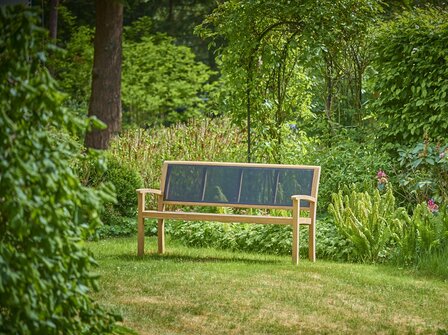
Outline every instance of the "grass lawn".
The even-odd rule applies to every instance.
[[[448,334],[448,281],[413,276],[403,270],[380,266],[335,263],[319,260],[315,264],[302,259],[298,267],[292,266],[290,257],[237,253],[208,249],[197,249],[187,248],[167,239],[167,253],[162,256],[147,251],[156,251],[156,241],[152,238],[146,240],[147,254],[141,259],[136,257],[136,238],[124,238],[90,242],[89,246],[99,263],[100,291],[94,297],[107,307],[122,314],[125,326],[132,328],[141,334],[354,334]]]

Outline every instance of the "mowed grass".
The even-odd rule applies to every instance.
[[[293,266],[289,257],[227,252],[219,250],[186,248],[167,239],[167,254],[160,256],[156,254],[156,242],[153,237],[146,240],[146,254],[142,259],[136,256],[136,237],[92,242],[88,245],[99,263],[100,291],[94,295],[100,303],[124,317],[124,325],[142,334],[374,334],[448,334],[448,283],[440,280],[413,276],[403,270],[382,266],[335,263],[319,260],[315,264],[302,259],[298,266]]]

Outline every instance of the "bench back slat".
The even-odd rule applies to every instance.
[[[311,166],[264,164],[226,163],[204,162],[178,162],[168,161],[163,164],[161,187],[164,192],[164,203],[171,203],[241,207],[278,208],[288,208],[292,207],[291,195],[304,195],[317,196],[317,186],[321,167]],[[309,208],[309,201],[301,201],[301,208]]]

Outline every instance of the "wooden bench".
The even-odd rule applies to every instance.
[[[315,262],[315,232],[317,197],[320,172],[320,166],[229,163],[165,161],[162,170],[160,189],[138,189],[138,256],[144,256],[144,218],[158,218],[158,252],[162,254],[165,250],[164,219],[228,222],[291,225],[293,229],[292,254],[292,260],[294,264],[298,264],[299,256],[299,224],[309,225],[309,259]],[[215,206],[241,208],[274,209],[284,209],[292,211],[292,215],[286,216],[204,213],[179,211],[178,206]],[[150,210],[145,208],[145,196],[148,193],[155,195],[157,203],[157,210]],[[308,217],[300,216],[304,211],[309,213]],[[166,210],[168,205],[172,210]]]

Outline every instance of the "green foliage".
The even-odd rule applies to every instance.
[[[438,259],[445,252],[448,241],[448,209],[446,205],[437,208],[425,203],[418,204],[411,216],[401,207],[396,207],[391,185],[382,195],[376,188],[372,195],[367,192],[359,192],[354,188],[333,194],[333,201],[328,210],[333,217],[335,225],[341,233],[350,243],[350,249],[349,260],[367,262],[392,261],[399,264],[419,266],[420,263],[427,269],[434,265],[434,259]]]
[[[389,257],[389,249],[392,238],[395,232],[400,225],[400,218],[403,214],[403,209],[395,207],[395,199],[390,186],[382,196],[377,188],[371,196],[368,192],[358,192],[354,189],[350,189],[345,190],[345,194],[341,191],[332,195],[333,201],[329,206],[328,210],[334,219],[334,223],[345,237],[351,242],[353,249],[352,260],[366,262],[379,262]]]
[[[109,184],[113,185],[116,195],[116,201],[105,203],[101,212],[101,219],[105,225],[99,231],[100,237],[111,236],[128,236],[135,231],[136,222],[135,224],[137,198],[136,189],[141,188],[143,184],[142,179],[137,171],[130,165],[124,161],[120,161],[112,155],[107,155],[102,157],[107,165],[107,170],[97,164],[95,160],[86,159],[78,163],[78,174],[84,185],[91,187],[97,188],[105,184]]]
[[[397,248],[395,257],[398,262],[404,264],[417,264],[426,260],[439,257],[442,253],[446,251],[446,247],[448,242],[448,206],[442,206],[438,212],[432,212],[428,207],[426,203],[422,203],[417,205],[412,216],[413,217],[405,216],[400,225],[400,229],[398,229],[396,238]]]
[[[193,53],[188,47],[175,45],[173,39],[166,36],[156,35],[158,36],[142,36],[139,42],[124,42],[123,50],[122,99],[123,99],[124,117],[128,123],[140,126],[146,126],[156,124],[170,124],[180,121],[185,121],[193,117],[198,117],[206,108],[206,98],[205,93],[208,89],[206,85],[212,73],[206,65],[196,61]]]
[[[278,254],[278,255],[291,253],[292,230],[289,226],[271,225],[231,224],[226,224],[210,222],[190,222],[176,221],[172,223],[171,236],[188,246],[213,248],[262,253]],[[301,253],[305,256],[307,249],[308,243],[301,243]],[[305,234],[302,234],[301,242],[305,242],[304,239]]]
[[[316,227],[316,255],[318,259],[328,259],[338,261],[348,261],[352,259],[353,252],[353,246],[348,238],[338,230],[331,217],[326,217],[318,220]]]
[[[201,35],[212,39],[211,45],[218,43],[224,39],[226,43],[219,49],[218,64],[221,68],[225,89],[222,97],[223,109],[231,114],[233,119],[240,124],[245,124],[249,112],[251,120],[250,126],[255,149],[259,147],[258,143],[270,142],[275,145],[275,151],[280,152],[282,147],[282,134],[279,130],[286,123],[302,118],[310,118],[311,97],[312,85],[318,86],[321,94],[314,100],[329,102],[326,120],[331,124],[338,121],[334,115],[334,105],[350,96],[355,102],[348,108],[340,108],[339,115],[350,108],[359,110],[361,106],[361,91],[362,75],[367,62],[363,50],[365,33],[378,9],[378,1],[355,1],[351,0],[321,1],[317,7],[315,1],[268,1],[258,0],[252,1],[238,0],[224,2],[210,15],[206,18],[198,30]],[[345,81],[345,95],[333,98],[340,89],[340,81]],[[315,112],[325,114],[322,108],[316,107]],[[280,162],[279,157],[275,157],[275,161]],[[311,68],[306,69],[304,63]]]
[[[108,159],[108,167],[103,179],[104,182],[110,182],[115,186],[117,202],[114,207],[121,216],[134,217],[136,213],[136,207],[135,205],[137,201],[136,189],[143,187],[143,182],[139,174],[129,165],[124,162],[120,162],[111,155]]]
[[[319,188],[319,196],[318,211],[325,211],[331,201],[331,194],[340,191],[345,186],[353,184],[357,184],[359,190],[364,191],[370,190],[376,183],[375,175],[381,169],[385,171],[391,171],[391,160],[387,153],[380,148],[371,140],[366,136],[363,138],[356,137],[351,133],[346,132],[337,137],[333,137],[333,143],[330,147],[320,146],[316,145],[314,150],[310,150],[304,158],[309,164],[317,165],[321,166],[321,176]]]
[[[54,69],[56,79],[58,79],[61,85],[61,89],[69,95],[69,103],[83,108],[85,115],[90,94],[91,86],[91,78],[93,59],[93,44],[94,30],[86,26],[80,26],[72,35],[65,47],[65,51],[60,58],[54,57],[52,66]]]
[[[432,198],[437,202],[441,202],[448,203],[448,145],[435,144],[428,141],[423,142],[411,147],[402,147],[398,150],[401,169],[399,178],[402,189],[401,195],[406,195],[405,200],[410,204],[420,203]]]
[[[168,228],[169,233],[172,238],[181,242],[186,246],[224,249],[228,250],[281,255],[286,255],[291,254],[292,230],[290,226],[270,225],[230,224],[226,224],[210,222],[192,222],[174,221],[169,223]],[[316,227],[316,254],[318,258],[337,260],[347,260],[351,251],[351,247],[348,240],[340,234],[331,220],[318,220]],[[301,227],[300,240],[300,251],[301,257],[308,258],[308,228]]]
[[[168,124],[198,116],[208,108],[206,92],[213,88],[207,84],[213,72],[205,65],[195,61],[195,56],[188,47],[175,45],[172,38],[162,35],[150,35],[150,18],[142,17],[126,29],[123,45],[122,88],[123,116],[125,123],[143,126],[163,123]],[[69,108],[85,113],[90,94],[93,59],[93,29],[86,26],[80,26],[72,35],[66,46],[66,51],[62,57],[55,57],[52,63],[56,76],[60,80],[62,89],[70,95]]]
[[[244,134],[226,118],[216,118],[192,121],[186,124],[177,124],[169,127],[153,128],[147,130],[139,129],[131,129],[125,131],[111,143],[110,152],[118,161],[127,163],[142,176],[144,187],[158,188],[160,181],[160,172],[164,160],[175,160],[244,162],[245,156]]]
[[[68,141],[62,141],[50,134],[50,129],[57,129],[61,133],[75,134],[86,126],[86,121],[69,115],[61,106],[63,99],[48,71],[43,67],[48,49],[42,42],[45,38],[45,31],[39,28],[38,15],[22,7],[0,7],[0,130],[0,334],[100,334],[112,331],[115,320],[93,301],[89,295],[92,289],[97,287],[96,276],[91,272],[94,261],[89,253],[83,246],[83,240],[94,235],[95,230],[101,223],[99,216],[100,205],[105,201],[113,199],[113,191],[104,187],[95,190],[83,186],[70,167],[73,159],[79,156],[77,148]]]
[[[387,148],[395,148],[400,145],[414,144],[423,140],[426,135],[435,140],[446,140],[446,130],[448,126],[448,84],[445,80],[448,76],[447,52],[448,38],[448,13],[443,10],[426,9],[407,12],[396,18],[381,25],[377,31],[374,45],[375,59],[374,66],[376,73],[371,77],[376,98],[371,105],[377,114],[378,120],[384,126],[379,135]]]

